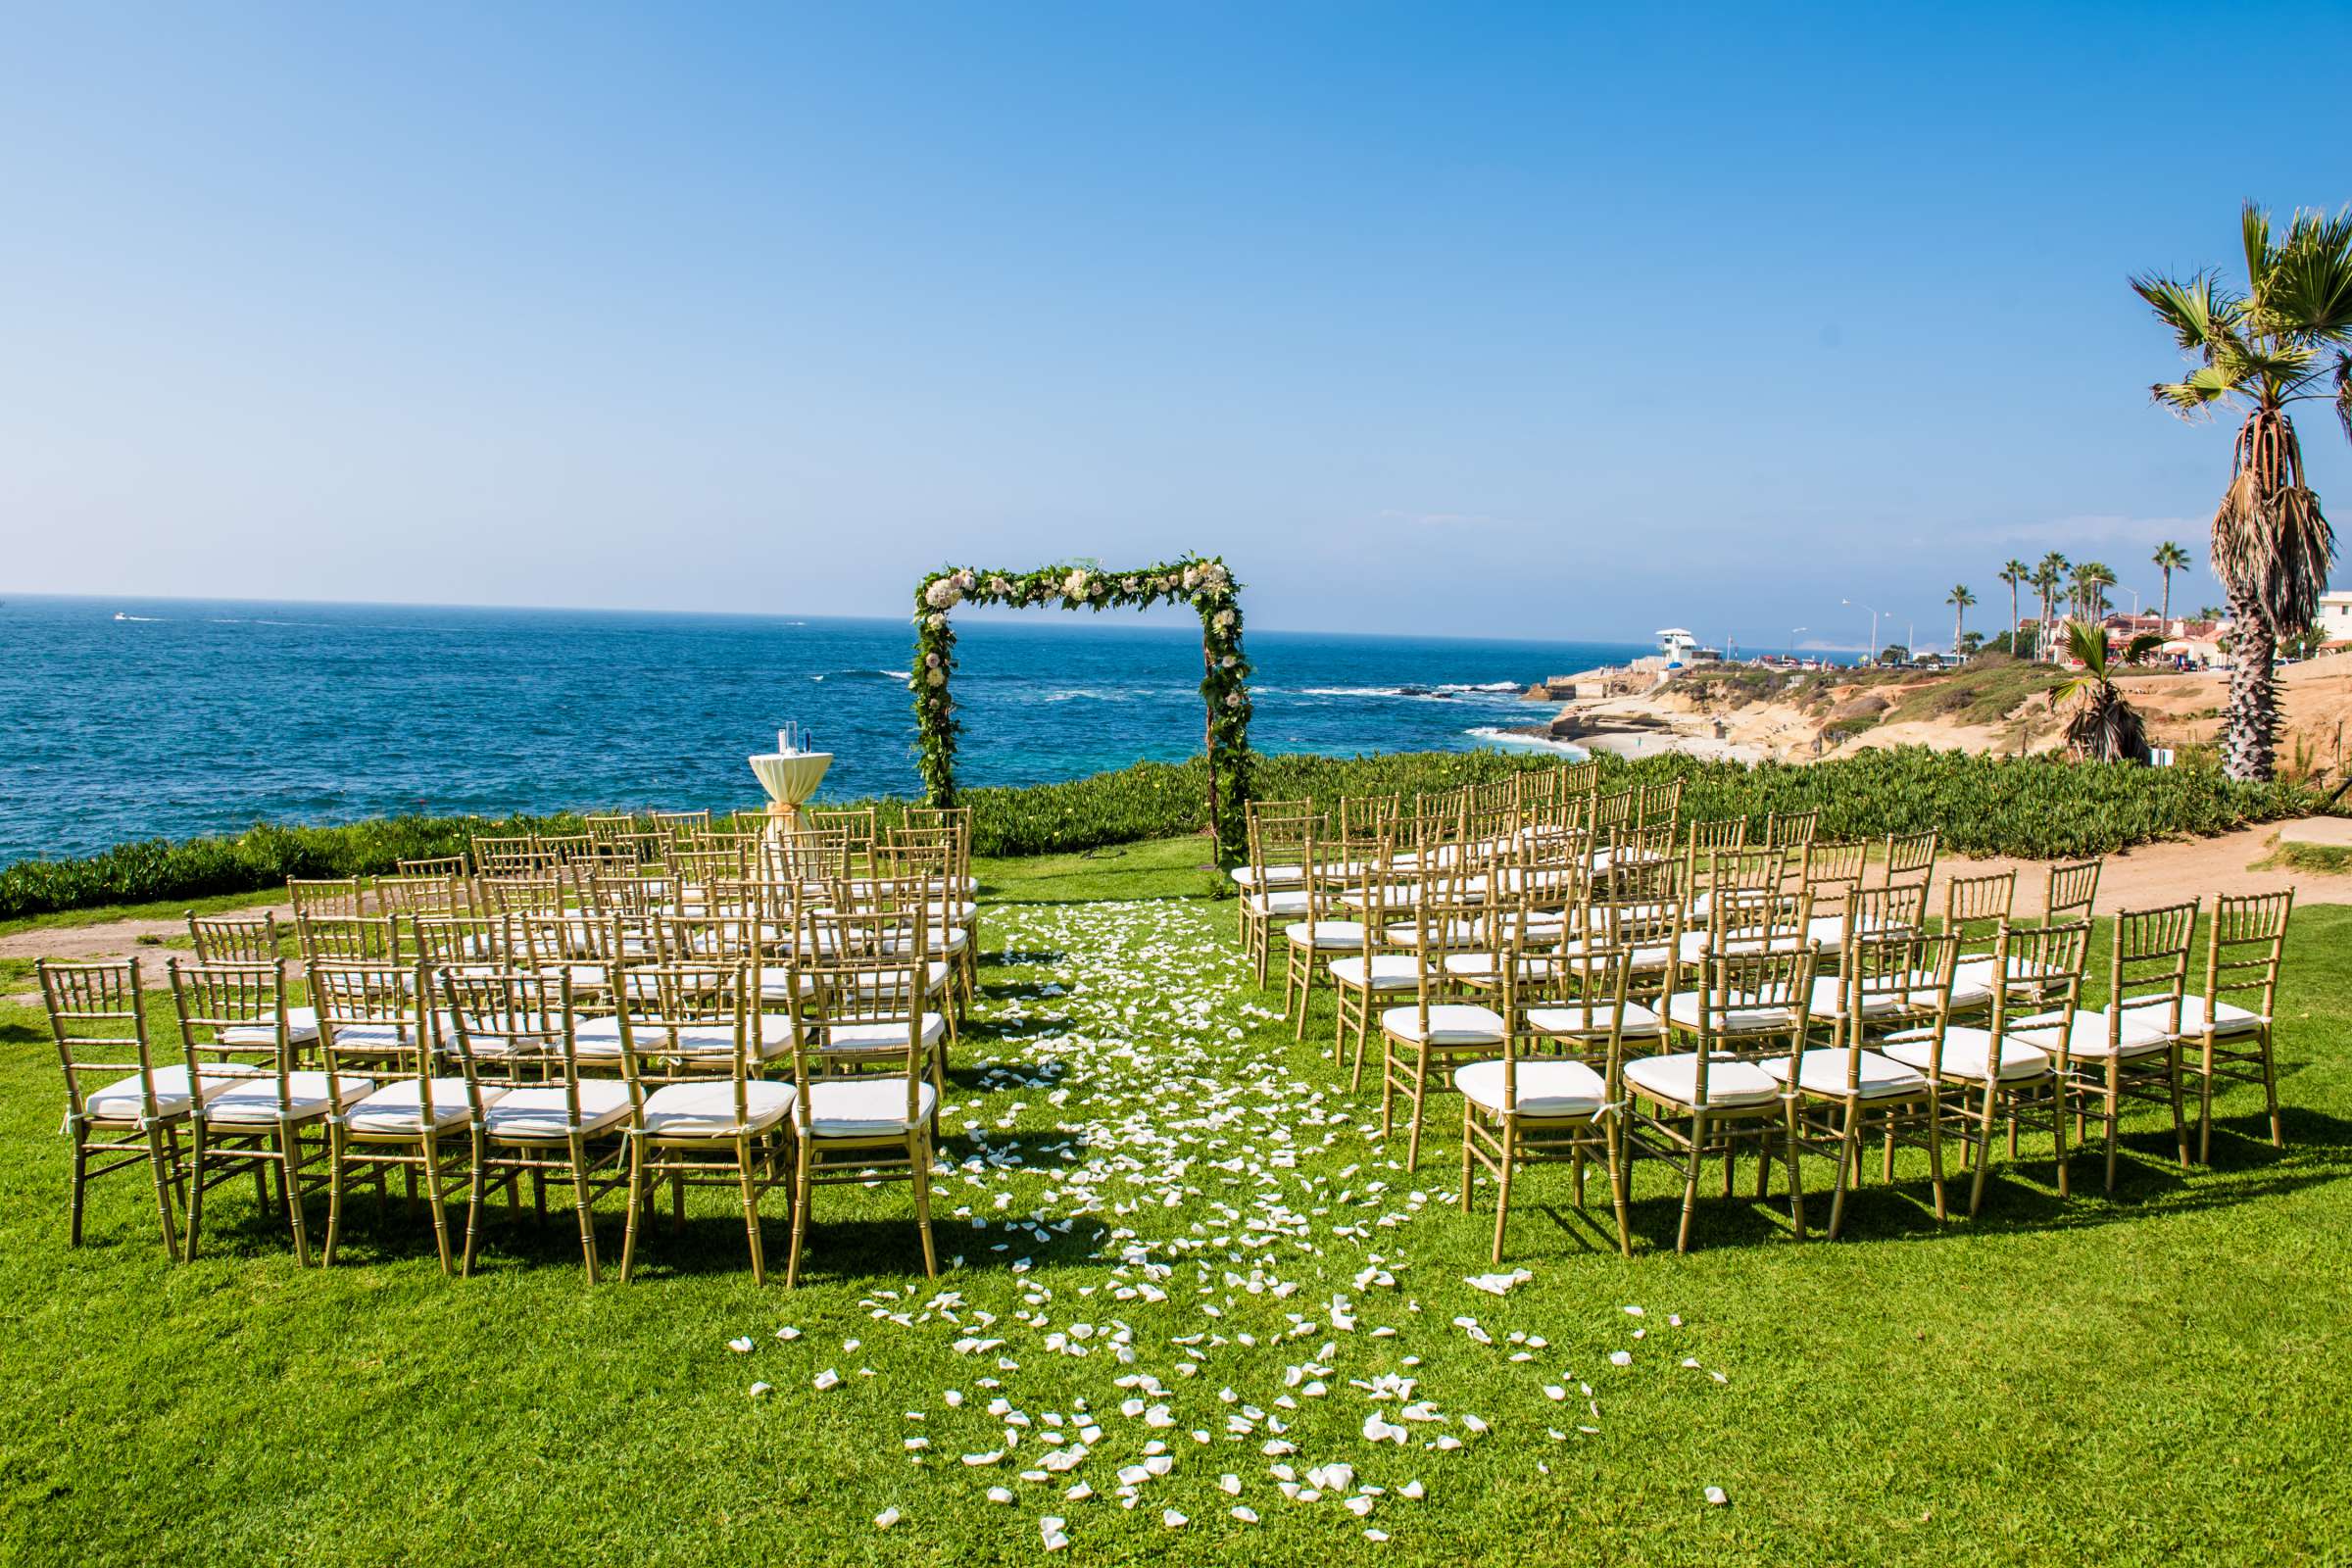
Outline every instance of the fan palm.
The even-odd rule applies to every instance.
[[[2159,566],[2163,579],[2160,617],[2169,624],[2170,579],[2174,571],[2186,571],[2190,565],[2190,559],[2184,549],[2177,542],[2165,541],[2157,547],[2151,561]]]
[[[2212,565],[2228,596],[2232,629],[2232,669],[2224,735],[2224,770],[2234,779],[2269,779],[2273,773],[2277,721],[2273,662],[2278,640],[2310,626],[2333,557],[2332,531],[2305,478],[2301,446],[2288,411],[2293,403],[2327,399],[2352,441],[2352,206],[2335,216],[2297,210],[2280,237],[2266,214],[2249,201],[2241,213],[2241,241],[2248,278],[2242,294],[2209,270],[2182,280],[2148,274],[2130,281],[2194,364],[2184,380],[2153,386],[2153,399],[2184,417],[2198,417],[2224,405],[2243,415],[2233,446],[2232,474],[2213,520]]]
[[[2068,626],[2069,653],[2082,667],[2081,672],[2050,694],[2051,707],[2069,710],[2063,737],[2077,759],[2104,761],[2148,760],[2144,722],[2112,680],[2105,633],[2101,627],[2077,621]]]
[[[1964,626],[1965,610],[1977,603],[1974,593],[1965,585],[1955,585],[1945,599],[1944,603],[1955,607],[1955,628],[1951,651],[1956,660],[1960,655]]]
[[[2055,662],[2057,655],[2057,642],[2051,623],[2055,615],[2058,592],[2070,564],[2063,554],[2052,550],[2043,557],[2037,566],[2034,581],[2040,595],[2041,616],[2037,638],[2037,652],[2044,661]]]
[[[2010,654],[2015,657],[2019,652],[2020,634],[2019,596],[2021,586],[2032,580],[2033,567],[2012,557],[2002,567],[1997,579],[2009,588],[2012,598],[2012,621],[2010,635]]]

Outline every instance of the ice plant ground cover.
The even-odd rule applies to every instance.
[[[2249,1142],[2259,1102],[2230,1097],[2214,1168],[2180,1174],[2156,1120],[2135,1119],[2117,1200],[2086,1176],[2063,1204],[2035,1159],[2002,1163],[1984,1219],[1936,1226],[1910,1165],[1896,1193],[1873,1180],[1838,1245],[1791,1246],[1772,1211],[1713,1199],[1692,1255],[1675,1257],[1666,1174],[1642,1170],[1630,1262],[1571,1212],[1564,1168],[1525,1176],[1506,1265],[1490,1266],[1491,1193],[1469,1219],[1455,1211],[1457,1102],[1445,1102],[1418,1173],[1329,1061],[1327,995],[1302,1046],[1249,984],[1192,841],[984,866],[987,998],[957,1055],[935,1200],[943,1277],[921,1278],[905,1187],[822,1191],[807,1284],[754,1288],[730,1200],[692,1201],[685,1235],[655,1227],[635,1285],[585,1288],[569,1219],[497,1226],[476,1279],[443,1280],[420,1220],[365,1202],[337,1266],[306,1271],[241,1188],[208,1204],[207,1256],[169,1265],[134,1184],[100,1185],[84,1250],[67,1250],[56,1067],[35,1012],[0,1003],[0,1308],[8,1323],[0,1410],[0,1560],[872,1562],[1982,1561],[2328,1560],[2352,1546],[2352,1530],[2314,1478],[2341,1444],[2352,1205],[2352,913],[2317,907],[2295,917],[2281,1028],[2290,1149]]]

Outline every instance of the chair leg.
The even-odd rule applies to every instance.
[[[311,1261],[306,1213],[300,1186],[299,1134],[293,1126],[280,1122],[275,1139],[277,1151],[276,1171],[277,1183],[286,1205],[290,1225],[294,1237],[298,1263],[306,1268]]]
[[[1847,1195],[1849,1190],[1848,1171],[1860,1141],[1859,1108],[1850,1104],[1845,1107],[1845,1124],[1840,1137],[1838,1160],[1838,1172],[1833,1196],[1833,1204],[1827,1234],[1828,1241],[1835,1242],[1840,1235]]]
[[[1790,1192],[1793,1238],[1801,1243],[1806,1237],[1806,1225],[1798,1148],[1797,1121],[1792,1100],[1788,1104],[1785,1126],[1784,1147]],[[1759,1158],[1769,1159],[1769,1154],[1759,1150]]]
[[[574,1192],[574,1205],[579,1225],[588,1285],[593,1289],[600,1281],[599,1262],[592,1208],[593,1196],[589,1185],[588,1164],[584,1136],[574,1131],[568,1138],[569,1170]]]
[[[2277,1090],[2272,1032],[2269,1025],[2263,1025],[2258,1036],[2258,1049],[2273,1145],[2279,1150],[2284,1150],[2282,1118]]]
[[[1943,1163],[1941,1132],[1941,1106],[1932,1097],[1927,1103],[1927,1136],[1936,1216],[1940,1223],[1948,1219],[1945,1175]]]
[[[421,1150],[428,1208],[433,1227],[438,1264],[445,1277],[452,1272],[452,1252],[447,1214],[447,1172],[436,1133],[428,1131],[421,1141]]]
[[[329,1127],[329,1207],[328,1222],[321,1253],[322,1266],[332,1267],[340,1237],[340,1228],[347,1174],[342,1129]]]
[[[199,1122],[191,1133],[191,1177],[189,1185],[185,1230],[181,1250],[182,1260],[192,1262],[196,1254],[200,1230],[202,1202],[205,1186],[206,1140],[204,1126]]]
[[[1407,1170],[1417,1169],[1418,1152],[1421,1138],[1428,1078],[1428,1048],[1425,1041],[1416,1047],[1412,1102],[1412,1118],[1408,1138]]]
[[[147,1133],[150,1165],[155,1179],[160,1220],[168,1254],[176,1260],[181,1256],[181,1249],[175,1233],[171,1169],[166,1160],[166,1150],[161,1130],[150,1127]],[[86,1178],[86,1156],[77,1133],[72,1221],[73,1243],[78,1247],[80,1241]],[[192,1256],[193,1232],[191,1227],[189,1251]]]
[[[2062,1199],[2071,1198],[2070,1152],[2066,1142],[2065,1121],[2062,1103],[2054,1099],[2052,1128],[2057,1173],[2057,1187]]]
[[[797,1139],[792,1225],[787,1269],[786,1289],[793,1289],[796,1285],[805,1244],[806,1234],[812,1203],[812,1176],[813,1147],[808,1139]]]
[[[1604,1146],[1612,1194],[1612,1200],[1621,1256],[1631,1257],[1628,1176],[1620,1127],[1613,1121],[1604,1132]]]
[[[757,1188],[754,1183],[751,1142],[749,1136],[738,1138],[736,1145],[739,1184],[751,1255],[755,1286],[764,1286],[764,1261]]]
[[[1686,1173],[1684,1202],[1677,1240],[1677,1253],[1688,1252],[1693,1222],[1704,1140],[1705,1120],[1704,1115],[1692,1115],[1690,1132],[1690,1145]]]
[[[2197,1159],[2199,1163],[2209,1164],[2213,1116],[2214,1055],[2213,1043],[2210,1038],[2203,1042],[2199,1087],[2198,1124],[2199,1128]]]
[[[1463,1107],[1463,1127],[1459,1206],[1462,1213],[1466,1215],[1472,1211],[1472,1187],[1475,1153],[1472,1142],[1472,1122],[1474,1108],[1469,1097],[1465,1096]]]
[[[2182,1060],[2179,1043],[2175,1042],[2168,1052],[2168,1079],[2179,1165],[2185,1170],[2191,1163],[2183,1111]]]
[[[620,1281],[624,1286],[632,1282],[634,1257],[647,1193],[645,1166],[645,1140],[641,1137],[630,1137],[629,1142],[629,1171],[622,1255],[619,1272]]]
[[[930,1214],[930,1152],[927,1139],[919,1135],[908,1142],[917,1221],[926,1277],[935,1279],[938,1273]]]
[[[1514,1169],[1517,1161],[1517,1130],[1515,1118],[1507,1114],[1501,1118],[1498,1183],[1492,1261],[1497,1265],[1502,1261],[1505,1228],[1509,1207]]]
[[[69,1246],[78,1248],[82,1241],[88,1155],[81,1131],[77,1126],[74,1131],[74,1144],[71,1175]],[[170,1216],[169,1176],[163,1161],[163,1148],[159,1129],[150,1129],[148,1140],[151,1170],[154,1177],[168,1246],[176,1259],[177,1246]]]
[[[482,1132],[477,1128],[471,1132],[471,1168],[466,1209],[466,1231],[459,1272],[461,1278],[469,1278],[474,1266],[488,1175],[486,1144]]]

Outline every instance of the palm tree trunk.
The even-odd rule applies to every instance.
[[[1957,609],[1955,616],[1955,631],[1952,646],[1952,654],[1955,661],[1961,657],[1961,640],[1963,631],[1965,609]]]
[[[2019,638],[2019,584],[2013,580],[2010,584],[2012,592],[2012,621],[2010,654],[2013,658],[2017,655]]]
[[[2268,781],[2273,777],[2277,723],[2276,692],[2273,666],[2277,639],[2252,595],[2232,587],[2228,598],[2232,626],[2230,650],[2232,664],[2223,741],[2225,776],[2241,781]]]
[[[2160,617],[2169,633],[2169,596],[2171,568],[2167,566],[2162,572],[2163,585],[2160,606]]]

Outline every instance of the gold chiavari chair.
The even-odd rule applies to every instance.
[[[550,870],[555,862],[553,857],[541,847],[534,836],[524,835],[499,837],[477,836],[470,840],[472,863],[478,876],[486,879],[535,875]]]
[[[973,993],[976,952],[969,925],[958,921],[960,909],[948,893],[946,874],[937,861],[924,870],[920,860],[885,860],[884,865],[893,874],[875,877],[855,889],[848,898],[833,901],[834,909],[853,913],[921,915],[923,919],[925,959],[923,989],[927,1002],[936,1003],[946,1022],[946,1037],[940,1048],[942,1067],[955,1041],[962,1008]],[[944,1075],[939,1085],[944,1097]]]
[[[573,880],[567,871],[551,866],[537,871],[484,876],[476,880],[482,906],[486,912],[505,914],[560,914],[573,899]]]
[[[961,899],[975,899],[979,890],[978,883],[972,871],[972,816],[970,808],[908,807],[906,811],[905,826],[912,830],[946,832],[955,850],[955,863],[952,890]]]
[[[400,926],[397,918],[386,916],[326,916],[299,914],[296,923],[298,947],[304,964],[325,959],[356,961],[398,961],[401,953]]]
[[[1878,886],[1895,886],[1916,883],[1924,887],[1932,881],[1938,852],[1939,834],[1936,829],[1907,835],[1888,834],[1885,841],[1885,853]]]
[[[1882,1041],[1884,1054],[1926,1075],[1936,1099],[1938,1116],[1961,1131],[1964,1158],[1974,1165],[1969,1211],[1973,1219],[1981,1209],[1989,1166],[1993,1129],[2006,1122],[2014,1159],[2020,1125],[2037,1121],[2051,1133],[2059,1194],[2068,1197],[2067,1108],[2051,1053],[2016,1034],[2011,1019],[2021,1008],[2019,998],[2007,987],[1995,987],[1990,1016],[1985,1026],[1947,1025],[1938,1039],[1931,1030],[1908,1030]],[[1996,972],[2027,972],[2044,977],[2043,1002],[2058,1002],[2043,1027],[2047,1037],[2070,1037],[2079,1002],[2090,931],[2088,921],[2054,926],[2004,926],[1995,942]]]
[[[1260,810],[1251,812],[1248,824],[1248,863],[1235,869],[1238,935],[1260,991],[1266,987],[1272,931],[1278,922],[1284,923],[1309,913],[1311,899],[1304,880],[1317,819],[1310,814],[1279,815]]]
[[[434,971],[486,972],[511,966],[506,916],[477,911],[454,914],[415,916],[409,923],[410,942],[418,958]]]
[[[1865,888],[1850,894],[1840,914],[1828,920],[1818,915],[1808,922],[1808,933],[1818,941],[1827,940],[1818,965],[1810,1015],[1818,1023],[1834,1023],[1846,1018],[1850,988],[1843,976],[1846,962],[1864,943],[1924,933],[1927,887],[1916,883],[1887,888]]]
[[[2180,1041],[2185,985],[2198,900],[2162,907],[2117,913],[2111,934],[2108,1001],[2103,1008],[2075,1007],[2070,1019],[2046,1012],[2017,1021],[2010,1033],[2053,1055],[2060,1091],[2076,1117],[2077,1149],[2085,1141],[2087,1122],[2099,1121],[2105,1143],[2105,1189],[2113,1194],[2118,1167],[2120,1119],[2126,1101],[2168,1103],[2180,1165],[2189,1164],[2183,1108]]]
[[[1687,779],[1677,778],[1670,781],[1641,786],[1635,793],[1632,825],[1638,828],[1649,828],[1663,825],[1676,831],[1669,833],[1670,839],[1679,834],[1682,803],[1687,783]]]
[[[355,917],[368,913],[364,888],[360,879],[304,879],[290,878],[287,885],[290,903],[298,919],[306,915]]]
[[[1830,1241],[1840,1236],[1848,1187],[1860,1181],[1862,1148],[1869,1139],[1884,1143],[1884,1180],[1892,1184],[1897,1145],[1920,1147],[1928,1153],[1936,1219],[1947,1217],[1940,1114],[1936,1089],[1923,1072],[1869,1047],[1896,1033],[1925,1040],[1931,1052],[1938,1052],[1949,1024],[1951,980],[1959,939],[1951,933],[1924,934],[1915,926],[1856,936],[1846,947],[1838,976],[1815,979],[1813,1016],[1821,1018],[1821,988],[1826,984],[1837,990],[1830,1047],[1807,1049],[1794,1058],[1772,1057],[1760,1063],[1770,1076],[1797,1092],[1800,1145],[1835,1160],[1838,1173],[1828,1231]],[[1869,891],[1924,899],[1924,888]]]
[[[1305,918],[1281,925],[1285,950],[1283,1012],[1295,1019],[1295,1039],[1303,1040],[1305,1021],[1317,976],[1337,957],[1362,955],[1372,950],[1377,920],[1348,917],[1341,900],[1363,874],[1353,856],[1357,853],[1348,841],[1320,839],[1309,824],[1303,841]],[[1294,992],[1297,997],[1297,1012],[1292,1012]]]
[[[1941,929],[1959,939],[1951,1006],[1954,1016],[1970,1016],[1989,1009],[1994,989],[2001,982],[1993,963],[1993,948],[2001,931],[2015,916],[2016,872],[2012,871],[1969,877],[1952,877],[1945,885]]]
[[[746,966],[702,965],[650,967],[624,997],[618,1013],[624,1074],[643,1102],[641,1118],[626,1134],[629,1148],[628,1218],[621,1263],[622,1283],[630,1281],[650,1190],[666,1181],[672,1193],[673,1218],[682,1215],[682,1194],[687,1186],[732,1188],[741,1200],[756,1285],[765,1283],[765,1264],[759,1204],[761,1195],[786,1182],[794,1086],[762,1077],[770,1059],[790,1049],[791,1019],[787,1012],[771,1030]]]
[[[1424,871],[1410,924],[1394,928],[1397,936],[1409,932],[1416,976],[1413,1004],[1387,1006],[1380,1014],[1382,1041],[1382,1138],[1393,1133],[1396,1099],[1401,1094],[1412,1102],[1406,1167],[1416,1169],[1427,1097],[1432,1088],[1448,1093],[1454,1088],[1452,1067],[1466,1059],[1501,1054],[1509,1025],[1503,1012],[1482,1004],[1447,1001],[1446,956],[1478,949],[1492,923],[1483,889],[1474,887],[1475,876],[1452,877]]]
[[[185,916],[192,947],[200,963],[263,963],[279,961],[282,934],[273,913],[203,916],[189,910]]]
[[[701,809],[672,811],[653,810],[647,813],[647,819],[657,831],[667,834],[674,840],[682,840],[694,832],[709,829],[711,825],[711,811],[706,808]]]
[[[1549,965],[1536,1005],[1524,1005],[1521,982],[1504,980],[1504,1015],[1513,1019],[1546,1009],[1575,1026],[1537,1029],[1541,1054],[1523,1053],[1519,1025],[1505,1029],[1500,1057],[1467,1062],[1453,1069],[1454,1086],[1464,1102],[1461,1208],[1471,1212],[1474,1172],[1483,1166],[1498,1184],[1492,1261],[1501,1263],[1515,1168],[1537,1160],[1570,1162],[1574,1204],[1583,1208],[1586,1165],[1597,1155],[1610,1183],[1619,1251],[1630,1257],[1628,1194],[1618,1134],[1627,1025],[1655,1018],[1630,1001],[1631,949],[1596,950],[1570,966]],[[1508,952],[1499,972],[1509,977],[1522,969]],[[1561,972],[1576,977],[1564,991],[1555,981]]]
[[[1689,850],[1689,912],[1693,919],[1704,919],[1718,896],[1735,899],[1744,896],[1780,893],[1787,878],[1788,851],[1739,846],[1705,851]],[[1836,940],[1833,933],[1824,940]]]
[[[1272,821],[1295,821],[1314,815],[1311,800],[1249,800],[1244,803],[1245,834],[1248,858],[1227,873],[1237,892],[1237,939],[1244,944],[1246,956],[1250,951],[1250,934],[1247,899],[1251,893],[1269,891],[1278,886],[1302,886],[1303,868],[1297,860],[1278,858],[1262,861],[1257,849],[1261,823]],[[1263,966],[1260,962],[1258,984],[1264,986]]]
[[[427,877],[464,882],[469,880],[472,874],[467,856],[462,856],[401,859],[396,861],[396,874],[405,877]]]
[[[2053,864],[2048,870],[2045,884],[2044,924],[2055,924],[2091,920],[2104,858],[2095,858],[2089,860]]]
[[[310,993],[318,1011],[324,1070],[336,1102],[348,1108],[327,1120],[329,1212],[322,1261],[331,1266],[340,1241],[347,1191],[355,1178],[372,1176],[380,1199],[386,1174],[400,1170],[413,1215],[420,1176],[442,1274],[455,1272],[448,1207],[454,1193],[469,1190],[482,1180],[485,1107],[502,1098],[504,1087],[480,1083],[471,1054],[444,1046],[443,1035],[418,1003],[433,996],[430,974],[425,965],[321,960],[309,968]],[[349,1089],[368,1085],[355,1101]]]
[[[42,957],[35,966],[68,1095],[64,1130],[72,1145],[69,1243],[81,1246],[87,1188],[102,1176],[144,1166],[152,1180],[163,1237],[170,1257],[180,1257],[178,1209],[185,1201],[185,1171],[178,1134],[190,1124],[194,1094],[225,1092],[225,1079],[196,1080],[185,1063],[159,1062],[149,1039],[143,1010],[139,959],[117,962],[68,963]]]
[[[592,1288],[601,1278],[594,1206],[599,1198],[627,1184],[623,1140],[638,1118],[636,1088],[624,1078],[596,1077],[583,1072],[575,1038],[575,1015],[567,971],[442,971],[440,975],[456,1049],[499,1072],[502,1093],[483,1108],[483,1152],[469,1197],[466,1241],[459,1272],[470,1275],[478,1247],[482,1210],[487,1193],[503,1186],[513,1198],[525,1176],[532,1182],[535,1206],[544,1214],[545,1187],[550,1181],[570,1187],[579,1227],[587,1281]]]
[[[534,835],[534,841],[541,855],[557,867],[591,866],[598,861],[599,839],[591,833],[557,835]]]
[[[1746,816],[1734,816],[1690,823],[1686,826],[1686,850],[1694,861],[1700,857],[1720,850],[1744,850],[1747,846],[1748,822]]]
[[[298,1262],[308,1266],[311,1256],[305,1199],[325,1184],[326,1176],[308,1174],[327,1153],[326,1123],[373,1089],[372,1079],[302,1068],[287,1028],[285,972],[280,964],[202,964],[172,959],[168,970],[190,1081],[204,1086],[193,1100],[184,1257],[193,1259],[198,1249],[206,1191],[250,1170],[267,1209],[270,1184],[292,1229]]]
[[[1394,869],[1394,840],[1387,831],[1376,830],[1365,837],[1349,841],[1343,858],[1353,875],[1337,902],[1340,914],[1358,922],[1364,930],[1364,948],[1330,958],[1328,968],[1335,990],[1334,1065],[1345,1060],[1350,1036],[1354,1042],[1350,1088],[1360,1088],[1362,1064],[1374,1013],[1381,1002],[1414,991],[1420,982],[1418,959],[1408,933],[1398,941],[1397,913],[1410,914],[1420,887]]]
[[[1864,884],[1869,846],[1858,842],[1810,841],[1801,847],[1796,856],[1795,884],[1810,896],[1818,918],[1841,920],[1847,904]]]
[[[1592,802],[1592,825],[1596,843],[1605,840],[1610,834],[1641,825],[1635,819],[1636,790],[1630,789],[1595,795]]]
[[[792,1226],[786,1287],[797,1285],[816,1185],[906,1179],[911,1183],[926,1276],[937,1276],[930,1217],[931,1139],[942,1094],[925,1072],[926,1059],[936,1060],[930,1041],[944,1033],[923,1005],[919,988],[927,921],[911,915],[829,916],[811,911],[812,932],[795,961],[792,1115],[794,1123]],[[840,1071],[845,1055],[858,1071]]]
[[[1797,811],[1768,811],[1766,819],[1764,841],[1767,848],[1801,850],[1812,845],[1817,837],[1820,811],[1816,808]]]
[[[2230,1081],[2262,1086],[2273,1147],[2284,1149],[2283,1126],[2277,1092],[2273,1038],[2278,984],[2293,899],[2292,889],[2273,893],[2218,897],[2209,925],[2202,990],[2184,996],[2179,1032],[2184,1073],[2197,1084],[2199,1128],[2198,1160],[2209,1163],[2215,1087]]]
[[[1741,1148],[1752,1148],[1760,1163],[1759,1199],[1768,1194],[1770,1161],[1778,1154],[1787,1163],[1793,1236],[1805,1238],[1795,1095],[1761,1065],[1776,1055],[1790,1064],[1785,1078],[1794,1080],[1806,1034],[1806,1007],[1815,978],[1818,945],[1808,942],[1794,950],[1706,951],[1696,963],[1696,989],[1668,997],[1667,1021],[1676,1044],[1688,1038],[1692,1048],[1628,1060],[1622,1074],[1631,1096],[1625,1138],[1628,1160],[1644,1154],[1678,1166],[1685,1188],[1676,1250],[1689,1250],[1703,1161],[1712,1154],[1724,1158],[1726,1197],[1735,1188],[1735,1162]]]
[[[451,877],[417,876],[377,877],[372,889],[375,912],[389,916],[413,916],[461,912],[471,905],[471,888],[466,881]]]

